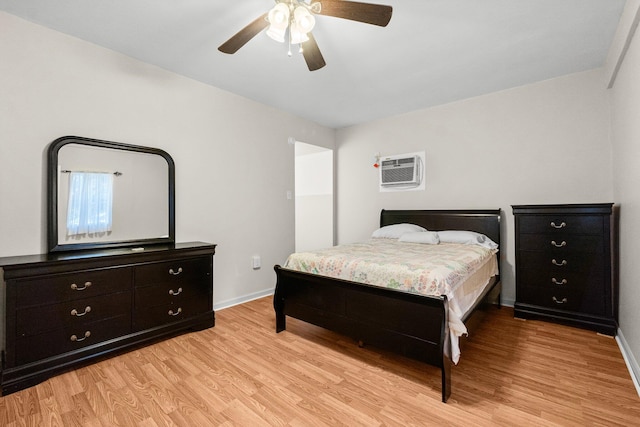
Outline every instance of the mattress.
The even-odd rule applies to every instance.
[[[498,274],[497,250],[480,246],[451,243],[429,244],[401,242],[395,239],[371,239],[364,242],[337,246],[316,251],[293,253],[282,266],[287,269],[394,289],[417,294],[435,296],[447,295],[449,305],[449,320],[450,348],[447,352],[455,364],[460,358],[459,337],[468,333],[462,319],[481,295],[493,276]]]

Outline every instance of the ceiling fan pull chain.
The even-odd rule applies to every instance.
[[[289,27],[288,34],[288,51],[287,53],[290,58],[292,56],[291,47],[291,35],[292,21],[291,15],[289,19],[289,24],[288,29]]]

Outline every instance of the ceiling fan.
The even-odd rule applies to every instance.
[[[336,17],[384,27],[389,23],[392,15],[392,6],[341,0],[276,0],[276,4],[272,9],[258,17],[224,43],[218,47],[219,51],[229,54],[233,54],[264,29],[267,29],[267,35],[276,41],[283,42],[287,41],[289,45],[288,55],[291,56],[291,45],[299,45],[310,72],[317,70],[327,65],[311,32],[315,24],[315,15],[320,15]]]

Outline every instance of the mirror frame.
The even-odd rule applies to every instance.
[[[160,149],[75,136],[65,136],[55,140],[49,145],[47,155],[48,162],[47,181],[47,240],[49,252],[56,252],[126,247],[135,246],[164,244],[175,245],[175,164],[171,156],[166,152]],[[58,151],[67,144],[75,144],[157,155],[162,156],[168,163],[168,236],[156,238],[102,242],[59,244],[58,215]]]

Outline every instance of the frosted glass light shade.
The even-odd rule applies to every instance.
[[[290,14],[288,6],[283,3],[278,3],[269,11],[268,18],[270,25],[266,33],[272,39],[279,42],[284,42],[285,33],[290,21]]]
[[[279,42],[284,43],[285,39],[286,29],[286,27],[282,29],[275,27],[271,24],[265,33],[272,39]]]
[[[294,11],[294,20],[296,31],[305,34],[311,31],[315,25],[315,18],[309,11],[306,7],[302,6],[297,6]]]
[[[309,40],[309,38],[306,33],[295,31],[297,30],[293,29],[291,31],[291,43],[294,44],[299,44],[305,42]]]
[[[278,3],[270,10],[268,16],[268,20],[272,26],[276,26],[282,28],[288,27],[290,14],[288,6],[283,3]]]

